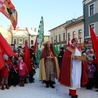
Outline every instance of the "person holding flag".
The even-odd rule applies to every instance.
[[[94,63],[96,67],[96,73],[95,77],[96,77],[95,83],[95,87],[98,88],[98,47],[96,46],[98,43],[98,38],[91,25],[90,26],[90,32],[92,43],[92,47],[94,51],[95,54]],[[98,90],[96,90],[97,91],[98,93]]]
[[[2,69],[0,70],[0,74],[1,82],[0,80],[1,84],[1,90],[2,90],[6,89],[4,88],[9,89],[8,79],[10,70],[12,68],[12,64],[10,60],[8,55],[4,54],[3,57],[4,61],[4,65]]]

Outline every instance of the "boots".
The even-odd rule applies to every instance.
[[[78,98],[78,95],[74,95],[76,96],[71,96],[71,98]]]
[[[21,82],[20,81],[19,86],[21,86]]]
[[[22,82],[21,86],[24,87],[24,82]]]
[[[4,90],[4,85],[2,83],[1,88],[1,90]]]
[[[6,85],[6,89],[9,89],[9,85],[7,83]]]
[[[50,81],[50,86],[51,88],[55,88],[55,86],[53,84],[55,83],[52,81]]]
[[[21,82],[20,81],[19,86],[24,87],[24,82]]]
[[[78,95],[76,95],[76,90],[70,89],[69,90],[69,94],[71,97],[72,98],[78,98]]]
[[[49,88],[49,81],[45,81],[46,87],[47,88]]]

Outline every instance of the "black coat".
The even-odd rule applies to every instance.
[[[63,51],[60,51],[59,55],[58,53],[58,62],[60,68],[61,65],[64,52]]]

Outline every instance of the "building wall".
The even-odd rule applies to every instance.
[[[30,38],[30,46],[34,45],[36,40],[37,35],[31,35]],[[49,41],[50,41],[50,36],[48,36],[44,35],[44,42]],[[33,42],[33,44],[31,44],[31,39]]]
[[[44,42],[49,41],[50,41],[50,36],[46,36],[45,34],[44,38]]]
[[[98,36],[98,22],[96,22],[95,27],[96,27],[95,30]]]
[[[61,41],[63,46],[65,47],[68,43],[68,33],[70,33],[70,41],[73,37],[73,33],[75,30],[77,39],[78,37],[78,30],[82,29],[81,30],[82,34],[81,32],[82,39],[79,41],[82,43],[84,43],[84,21],[83,16],[78,17],[77,19],[73,19],[65,22],[65,23],[58,26],[50,30],[49,29],[50,35],[50,39],[52,43],[52,37],[53,39],[54,44],[56,44],[55,40],[56,42],[56,37],[54,36],[57,36],[57,41],[58,47],[60,45],[59,36],[60,34],[61,36]],[[65,42],[63,39],[64,36],[63,35],[65,32]]]
[[[84,29],[85,33],[84,31],[84,37],[89,37],[90,36],[89,27],[90,24],[93,23],[95,24],[95,29],[94,29],[97,34],[98,34],[97,30],[98,32],[98,0],[84,0],[86,1],[90,1],[88,3],[84,3],[83,6],[84,20],[85,21],[84,24]],[[90,13],[89,8],[89,6],[92,4],[94,4],[95,10],[94,8],[95,14],[91,16],[89,16],[89,11]]]
[[[95,10],[96,8],[95,13],[98,13],[98,0],[95,0]]]
[[[0,27],[0,32],[2,35],[6,40],[10,45],[11,43],[11,33],[5,28],[1,26]]]
[[[66,23],[63,24],[57,27],[50,30],[49,29],[50,35],[50,40],[52,44],[52,40],[53,38],[53,43],[58,43],[59,45],[61,40],[62,44],[65,44],[65,42],[63,39],[63,33],[65,33],[65,39],[66,41],[66,32],[64,28],[65,28],[66,24]],[[60,36],[60,42],[59,39],[59,34]],[[57,35],[57,40],[56,38]]]
[[[28,44],[29,47],[29,42],[30,38],[29,40],[29,35],[25,29],[17,28],[15,29],[17,30],[10,29],[10,30],[12,34],[12,44],[15,44],[15,48],[17,48],[19,46],[24,47],[25,43],[26,40]],[[16,38],[16,43],[14,43],[14,41]],[[20,41],[21,40],[23,41]]]
[[[36,35],[30,35],[30,42],[30,46],[34,45],[36,39]],[[32,44],[31,42],[32,40],[33,42]]]
[[[78,38],[78,33],[79,35],[78,31],[81,29],[82,32],[81,33],[82,39],[81,37],[81,42],[84,43],[84,22],[83,22],[76,24],[65,29],[67,29],[67,44],[68,42],[68,33],[70,33],[70,39],[72,39],[73,37],[73,32],[76,32],[76,38]],[[70,40],[70,41],[71,41],[72,40]]]

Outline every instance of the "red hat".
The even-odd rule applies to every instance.
[[[74,38],[71,40],[71,44],[72,43],[78,38]]]

